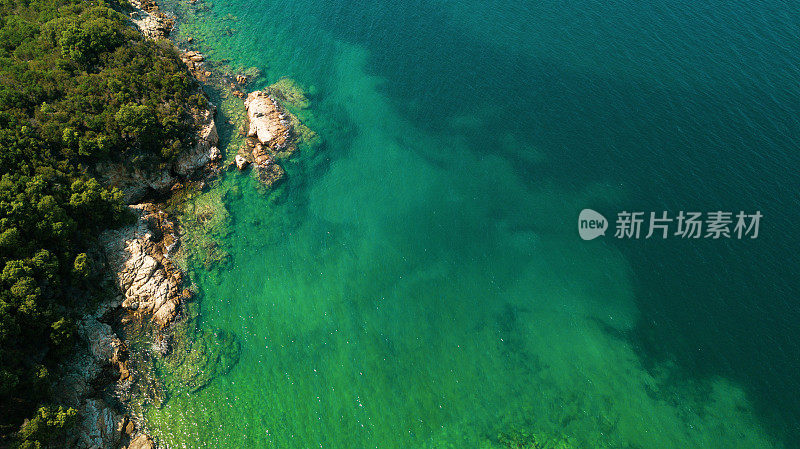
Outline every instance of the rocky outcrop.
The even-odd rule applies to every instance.
[[[126,428],[131,432],[136,427],[111,404],[115,402],[106,387],[113,387],[113,379],[119,374],[127,375],[125,364],[125,349],[123,344],[108,324],[101,322],[95,315],[85,315],[78,325],[78,334],[84,344],[77,347],[74,357],[64,367],[62,374],[53,386],[54,391],[64,404],[77,409],[81,418],[71,436],[68,446],[81,449],[110,448],[118,448],[123,438]]]
[[[162,328],[174,319],[178,312],[178,305],[190,296],[189,290],[182,288],[183,280],[183,273],[169,258],[170,253],[178,244],[178,234],[175,224],[168,219],[167,214],[150,204],[130,206],[138,216],[136,224],[119,229],[106,231],[101,238],[110,270],[115,276],[120,289],[123,293],[122,307],[140,316],[149,317]]]
[[[197,143],[193,149],[182,154],[177,160],[174,165],[174,171],[179,175],[184,177],[189,175],[210,162],[218,161],[223,157],[218,147],[219,139],[216,124],[213,118],[214,114],[214,109],[210,108],[201,111],[196,115],[195,120],[199,129]]]
[[[56,395],[61,398],[65,405],[76,408],[80,406],[83,401],[91,392],[93,382],[99,377],[103,370],[124,365],[121,361],[121,354],[124,349],[122,342],[114,333],[109,325],[101,322],[95,316],[85,315],[78,325],[78,334],[84,344],[77,347],[74,356],[64,367],[62,374],[53,386]]]
[[[106,162],[95,165],[96,176],[103,181],[106,186],[118,188],[123,194],[123,200],[129,204],[139,202],[149,194],[156,193],[166,193],[182,178],[186,178],[204,166],[223,159],[218,146],[219,138],[214,118],[216,108],[209,102],[208,107],[192,109],[193,126],[198,131],[193,140],[197,143],[192,147],[187,146],[172,164],[144,169],[125,162]],[[129,0],[134,10],[131,14],[131,19],[146,37],[152,39],[165,39],[173,26],[173,19],[160,11],[157,4],[152,0]],[[180,55],[196,78],[203,80],[206,72],[201,69],[204,58],[199,52],[189,51]],[[197,93],[203,95],[202,89],[198,89]]]
[[[291,144],[291,124],[288,116],[279,103],[275,100],[265,91],[255,91],[250,93],[245,101],[249,126],[248,137],[255,137],[261,145],[265,145],[274,151],[281,151],[286,145]]]
[[[205,68],[205,57],[200,52],[192,50],[184,51],[180,54],[181,59],[193,75],[198,79],[202,81],[208,81],[212,73]]]
[[[161,171],[147,171],[125,164],[117,163],[103,162],[96,165],[95,170],[104,184],[110,187],[114,187],[118,189],[122,192],[124,201],[129,204],[137,201],[143,198],[149,193],[155,191],[159,192],[166,191],[175,183],[176,179],[167,170]]]
[[[243,156],[237,154],[235,157],[234,161],[236,166],[238,170],[244,170],[250,162]]]
[[[174,25],[174,19],[161,12],[157,4],[152,0],[130,0],[129,2],[134,11],[130,13],[131,19],[145,37],[152,39],[166,39],[172,30]]]
[[[244,148],[245,153],[249,152],[253,162],[256,166],[259,179],[265,186],[269,187],[283,177],[285,171],[275,162],[276,154],[290,154],[296,146],[293,131],[291,116],[267,91],[256,91],[249,94],[245,102],[249,127]]]

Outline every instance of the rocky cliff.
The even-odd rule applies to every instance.
[[[130,207],[136,218],[135,222],[125,227],[106,231],[99,237],[98,258],[105,261],[104,269],[118,287],[120,294],[100,305],[95,313],[84,316],[77,328],[81,341],[72,360],[65,368],[64,373],[53,387],[66,404],[80,411],[81,420],[70,441],[64,442],[65,447],[84,448],[154,448],[154,443],[128,415],[123,403],[133,394],[132,385],[139,381],[139,390],[152,392],[154,397],[162,394],[143,373],[129,367],[129,347],[104,320],[123,328],[131,322],[140,327],[142,322],[151,323],[153,328],[162,329],[175,320],[179,313],[179,305],[190,298],[189,290],[183,287],[183,273],[170,258],[179,245],[177,226],[165,213],[152,204],[142,204]]]

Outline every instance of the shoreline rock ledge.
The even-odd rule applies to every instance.
[[[97,164],[96,171],[105,185],[119,188],[123,195],[123,199],[128,205],[141,201],[152,192],[165,193],[182,178],[187,178],[205,167],[209,167],[223,158],[218,146],[219,138],[214,117],[216,109],[210,102],[208,107],[193,111],[192,116],[196,133],[196,143],[192,146],[187,146],[170,167],[147,170],[134,167],[131,163],[105,162]]]
[[[141,316],[152,316],[152,321],[163,329],[177,316],[180,304],[191,297],[191,292],[183,287],[183,271],[170,260],[170,255],[179,244],[178,230],[176,224],[168,219],[167,214],[151,204],[131,205],[130,209],[138,215],[137,222],[133,225],[105,232],[100,238],[110,272],[114,273],[118,285],[123,294],[121,305],[124,309]]]

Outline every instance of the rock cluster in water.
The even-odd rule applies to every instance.
[[[275,155],[281,153],[291,153],[295,148],[293,130],[287,111],[266,91],[255,91],[248,94],[245,104],[249,126],[246,144],[258,172],[259,178],[263,184],[269,187],[282,178],[284,173],[281,167],[275,163]]]
[[[289,111],[287,107],[298,110],[308,107],[309,102],[304,92],[294,80],[283,78],[266,89],[252,92],[246,96],[245,104],[248,126],[246,133],[247,137],[235,163],[240,170],[244,169],[250,160],[255,166],[260,180],[265,187],[270,187],[284,176],[284,171],[275,160],[290,156],[301,143],[311,143],[318,138],[316,134],[300,122],[296,115]]]

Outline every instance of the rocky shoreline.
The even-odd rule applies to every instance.
[[[81,319],[78,328],[81,344],[53,388],[66,404],[78,410],[82,419],[65,446],[80,448],[149,449],[157,448],[157,442],[148,432],[142,415],[143,407],[150,405],[161,407],[167,399],[167,387],[198,391],[217,375],[226,374],[238,360],[239,345],[234,336],[222,331],[199,331],[196,325],[196,307],[192,307],[193,289],[185,272],[188,255],[181,245],[181,230],[177,219],[164,211],[164,206],[142,201],[148,198],[170,198],[174,193],[201,186],[230,167],[242,171],[252,164],[256,176],[267,189],[286,174],[276,160],[292,154],[300,143],[316,139],[316,135],[285,108],[287,104],[300,109],[307,107],[308,101],[293,81],[285,79],[266,89],[245,94],[241,89],[250,81],[250,76],[239,74],[228,80],[230,94],[244,100],[249,128],[240,130],[245,141],[232,161],[223,164],[215,118],[216,108],[211,104],[192,107],[193,126],[197,131],[194,147],[185,149],[170,166],[145,170],[118,163],[104,163],[92,168],[105,185],[120,189],[133,217],[129,226],[105,231],[99,238],[93,256],[104,263],[102,269],[116,293]],[[159,40],[169,38],[175,18],[162,12],[153,0],[130,0],[132,22],[146,38]],[[198,82],[209,82],[213,74],[200,52],[175,50]],[[172,374],[169,386],[155,374],[157,364]],[[197,93],[207,99],[201,87]]]

